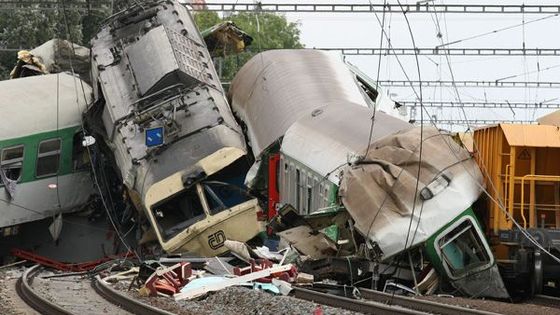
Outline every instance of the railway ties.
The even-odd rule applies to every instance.
[[[116,291],[98,276],[91,281],[79,279],[74,276],[67,277],[66,281],[47,279],[42,279],[38,276],[45,273],[41,266],[35,265],[24,272],[16,284],[16,291],[23,301],[41,314],[52,315],[64,315],[77,314],[81,315],[102,313],[118,315],[133,314],[147,315],[152,314],[171,315],[172,313],[159,309],[136,300]]]
[[[368,314],[402,314],[417,315],[421,314],[462,315],[498,315],[495,313],[472,309],[430,301],[416,299],[408,297],[380,292],[363,288],[357,288],[334,285],[315,285],[313,289],[307,289],[300,287],[294,288],[296,297],[314,302]],[[355,294],[359,299],[354,299]]]

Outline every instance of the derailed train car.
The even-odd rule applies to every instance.
[[[247,182],[256,190],[268,186],[269,215],[274,216],[278,206],[289,205],[308,221],[332,213],[332,225],[342,232],[333,234],[342,237],[344,230],[356,230],[361,235],[350,235],[351,242],[334,238],[338,253],[345,252],[390,265],[399,265],[399,261],[410,262],[414,271],[411,276],[418,284],[432,267],[442,278],[467,295],[501,298],[508,297],[491,251],[471,207],[483,190],[481,173],[468,152],[446,135],[433,128],[413,126],[381,111],[376,112],[372,129],[372,110],[368,108],[368,101],[376,101],[376,92],[367,89],[340,59],[321,51],[309,50],[280,50],[261,53],[244,65],[232,82],[229,94],[234,112],[245,125],[247,136],[256,160]],[[338,219],[340,213],[348,215],[349,221]],[[399,273],[391,275],[398,279]]]
[[[154,234],[164,250],[171,253],[190,251],[203,255],[216,255],[224,252],[223,242],[227,239],[248,241],[262,230],[256,216],[260,210],[257,200],[249,196],[240,188],[248,164],[245,159],[246,149],[243,135],[230,110],[208,51],[187,9],[175,1],[150,1],[132,7],[111,17],[92,41],[92,74],[95,103],[87,110],[88,127],[105,140],[106,154],[113,163],[113,168],[124,185],[130,200],[147,219],[152,229],[145,233],[142,241],[147,241]]]

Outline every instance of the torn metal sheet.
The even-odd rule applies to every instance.
[[[89,83],[91,79],[90,72],[90,50],[86,47],[78,45],[62,39],[52,39],[31,50],[32,54],[40,58],[46,69],[50,73],[73,72],[80,76],[81,79]]]
[[[379,246],[385,259],[392,256],[406,248],[423,242],[449,222],[456,218],[476,201],[483,189],[482,175],[478,167],[467,151],[455,142],[449,135],[441,134],[437,129],[430,127],[419,127],[379,140],[373,144],[364,161],[343,169],[344,175],[341,183],[340,194],[343,203],[354,219],[357,230]],[[420,158],[420,135],[423,137],[421,167],[418,178],[418,162]],[[408,228],[412,221],[412,229]]]
[[[327,237],[323,234],[318,232],[314,232],[309,226],[299,226],[277,233],[277,235],[286,240],[291,244],[299,251],[305,255],[315,259],[324,258],[330,256],[336,255],[337,249],[335,244]]]
[[[226,21],[200,32],[206,43],[208,49],[213,57],[221,56],[225,56],[230,53],[239,53],[245,50],[253,42],[253,38],[238,27],[231,21]]]
[[[62,215],[60,212],[58,215],[57,215],[53,218],[53,222],[49,226],[49,230],[50,234],[54,241],[57,241],[60,235],[63,226]]]
[[[0,167],[0,181],[4,186],[4,188],[8,195],[10,199],[14,198],[16,192],[17,182],[16,180],[12,180],[7,177],[4,169]]]

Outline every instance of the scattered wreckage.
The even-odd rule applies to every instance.
[[[509,297],[482,229],[471,208],[483,189],[482,174],[468,152],[448,135],[429,127],[416,127],[378,110],[372,118],[365,95],[370,95],[342,62],[324,52],[312,50],[272,50],[257,55],[242,67],[232,82],[229,94],[233,110],[246,127],[247,137],[256,161],[248,181],[251,188],[259,190],[268,195],[270,215],[278,208],[282,229],[278,235],[312,258],[345,257],[362,258],[372,262],[367,270],[376,278],[383,276],[380,268],[396,279],[409,281],[418,290],[427,275],[436,276],[428,271],[432,268],[459,290],[468,295],[504,298]],[[388,267],[378,267],[374,262],[380,262]],[[316,227],[306,222],[320,222]],[[400,271],[408,265],[410,272]],[[288,206],[293,211],[284,211]]]
[[[177,257],[177,264],[146,263],[128,272],[141,279],[139,286],[145,295],[167,294],[179,299],[194,298],[206,292],[259,279],[273,292],[288,292],[289,284],[327,280],[353,285],[364,283],[376,289],[429,294],[450,285],[467,296],[509,298],[495,260],[473,208],[485,186],[482,175],[474,159],[452,136],[430,127],[416,127],[406,121],[402,106],[392,101],[363,72],[332,54],[315,50],[276,50],[260,53],[242,67],[231,84],[227,100],[211,58],[227,50],[240,51],[251,41],[249,36],[226,22],[200,35],[187,8],[175,1],[154,1],[142,6],[136,5],[110,18],[91,43],[92,100],[84,99],[86,129],[97,141],[85,141],[80,124],[82,109],[59,107],[56,130],[70,126],[73,131],[37,155],[62,167],[49,173],[48,180],[63,178],[63,170],[83,170],[63,165],[90,161],[69,149],[91,152],[94,180],[101,177],[108,187],[101,187],[102,194],[124,197],[124,203],[135,206],[142,233],[138,246],[156,242],[169,254],[189,253],[210,258],[201,258],[209,269],[215,259],[214,280],[191,268],[192,257]],[[6,188],[19,179],[17,196],[25,196],[26,170],[34,170],[33,160],[21,150],[10,147],[30,132],[1,139],[3,180]],[[54,80],[64,97],[77,94],[67,83],[78,82],[90,94],[88,85],[67,74],[52,74],[12,80],[13,88],[3,82],[0,88],[14,89],[36,81],[46,90]],[[46,191],[51,199],[64,194],[61,181]],[[218,256],[230,251],[241,263],[234,267]],[[42,217],[50,217],[59,206],[43,210]],[[91,179],[83,179],[91,194]],[[26,221],[6,221],[5,227]],[[266,230],[268,236],[263,247],[261,238]],[[63,112],[73,124],[61,119]],[[106,280],[130,276],[125,273]],[[30,175],[35,182],[42,176]]]

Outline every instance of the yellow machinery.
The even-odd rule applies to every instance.
[[[540,244],[558,256],[560,249],[560,130],[557,126],[541,125],[525,125],[502,124],[475,130],[473,150],[478,163],[485,175],[486,185],[489,196],[485,197],[486,202],[482,216],[486,222],[487,233],[491,239],[495,256],[500,264],[504,279],[510,278],[511,286],[531,293],[540,292],[543,286],[549,284],[559,287],[560,281],[559,266],[527,239],[523,232],[513,224],[512,218]]]

